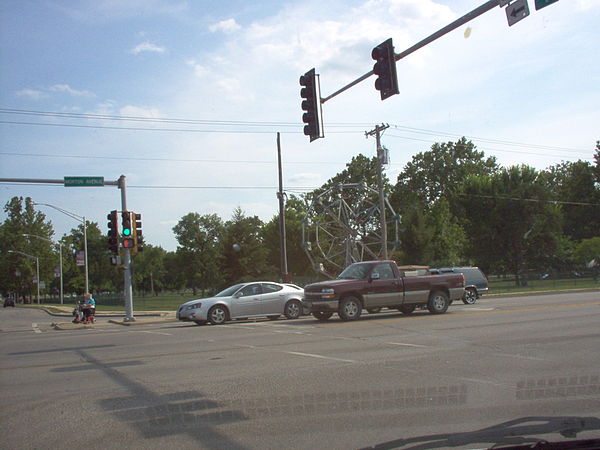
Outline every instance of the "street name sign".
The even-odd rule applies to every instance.
[[[93,187],[104,186],[104,177],[77,176],[64,176],[64,187]]]

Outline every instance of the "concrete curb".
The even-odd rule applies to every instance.
[[[162,317],[169,314],[175,314],[175,311],[158,311],[154,312],[148,311],[144,311],[135,313],[136,316],[147,317]],[[73,317],[72,312],[67,312],[59,313],[50,311],[49,308],[42,306],[38,307],[29,307],[32,309],[36,309],[41,310],[52,316],[57,317]],[[125,312],[98,312],[94,315],[97,317],[123,317],[125,314]]]
[[[561,294],[570,293],[589,292],[593,292],[600,291],[600,288],[582,288],[578,289],[551,290],[543,291],[524,291],[505,293],[487,293],[482,295],[483,298],[490,297],[496,298],[511,297],[525,296],[536,295],[544,295]]]
[[[111,319],[107,322],[114,324],[126,326],[131,326],[149,324],[160,323],[171,322],[175,322],[178,320],[173,317],[163,317],[159,318],[148,318],[136,319],[135,321],[115,320]]]
[[[124,319],[118,320],[110,319],[105,322],[95,322],[92,324],[88,324],[68,322],[55,322],[50,325],[56,330],[71,330],[92,329],[102,327],[110,326],[111,324],[129,326],[149,324],[174,322],[178,320],[173,317],[150,317],[148,318],[139,318],[134,321],[124,321]]]

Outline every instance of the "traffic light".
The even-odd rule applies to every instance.
[[[137,213],[131,213],[131,217],[133,228],[133,232],[134,248],[136,252],[143,251],[143,244],[142,227],[141,214]]]
[[[538,10],[539,10],[549,5],[558,1],[559,0],[535,0],[535,9]]]
[[[384,100],[392,95],[399,94],[395,57],[392,39],[390,38],[376,47],[372,51],[372,57],[376,62],[373,67],[374,74],[378,76],[375,82],[375,88],[380,92],[381,100]]]
[[[133,231],[132,227],[131,218],[132,213],[129,211],[122,211],[122,244],[123,248],[128,248],[130,249],[134,247]]]
[[[302,88],[300,94],[303,99],[301,105],[303,112],[302,120],[305,124],[304,129],[304,134],[310,137],[311,142],[319,138],[323,137],[321,122],[321,113],[320,90],[318,84],[318,78],[314,68],[309,71],[300,77],[299,81]]]
[[[119,247],[118,218],[118,214],[117,210],[113,210],[107,215],[108,223],[108,245],[111,252],[115,255],[119,253]]]

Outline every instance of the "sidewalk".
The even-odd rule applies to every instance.
[[[60,330],[91,329],[99,327],[104,327],[112,324],[117,325],[132,326],[156,323],[173,322],[177,320],[175,316],[175,311],[142,311],[134,312],[135,321],[125,321],[125,311],[108,311],[96,312],[95,316],[97,320],[93,324],[73,323],[72,306],[54,306],[49,307],[42,305],[29,305],[28,307],[34,309],[39,309],[54,317],[69,318],[69,321],[61,322],[54,322],[50,325],[55,329]]]

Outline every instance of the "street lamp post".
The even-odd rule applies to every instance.
[[[63,244],[57,241],[56,243],[50,239],[42,236],[30,234],[23,234],[23,236],[28,237],[33,237],[51,242],[59,247],[59,255],[60,277],[60,303],[64,305],[63,282],[63,269],[62,252],[62,248]]]
[[[85,277],[85,293],[89,293],[89,284],[88,261],[87,234],[87,225],[86,221],[85,216],[80,216],[76,214],[53,205],[45,203],[35,203],[34,201],[33,205],[40,206],[47,206],[52,208],[74,219],[81,221],[83,225],[84,241],[84,255]]]
[[[8,253],[12,253],[19,254],[26,257],[37,260],[36,261],[36,276],[37,284],[36,282],[37,288],[37,303],[40,304],[40,290],[39,263],[39,258],[19,251],[12,250],[8,250]]]

